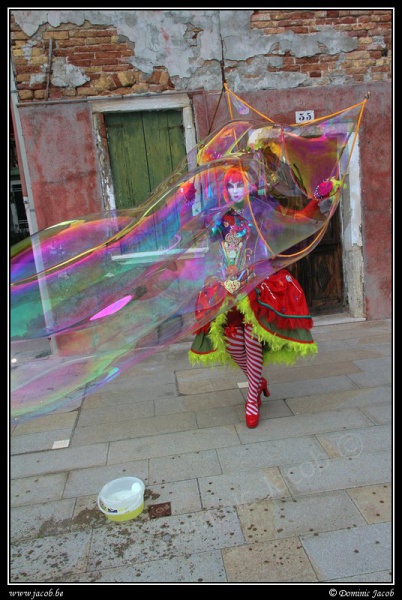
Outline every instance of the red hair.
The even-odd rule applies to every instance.
[[[249,179],[246,173],[241,167],[237,166],[232,166],[226,173],[223,180],[224,185],[223,194],[226,202],[229,203],[230,199],[228,193],[228,186],[229,182],[234,183],[243,182],[245,187],[247,188],[249,184]]]

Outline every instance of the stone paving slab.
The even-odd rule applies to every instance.
[[[160,560],[153,560],[149,562],[136,563],[128,566],[91,571],[85,574],[79,574],[64,578],[65,583],[157,583],[226,583],[226,575],[220,550],[212,550],[207,552],[203,552]]]
[[[318,366],[322,369],[323,365],[326,365],[325,369],[335,362],[341,365],[344,363],[354,363],[358,360],[371,359],[376,359],[382,357],[384,353],[376,350],[372,346],[367,347],[360,344],[352,348],[345,342],[340,349],[335,349],[330,343],[324,352],[321,342],[320,344],[318,354],[311,358],[312,366]],[[306,361],[310,359],[305,359],[305,364],[310,364]]]
[[[381,358],[364,360],[356,360],[355,362],[361,372],[359,373],[350,373],[349,375],[350,379],[360,387],[375,387],[388,384],[392,378],[392,359],[389,355]]]
[[[298,537],[284,539],[222,549],[222,553],[228,580],[233,583],[244,582],[262,583],[267,582],[313,582],[318,581],[307,555],[300,542]]]
[[[20,478],[10,481],[10,505],[13,507],[38,503],[43,503],[56,500],[61,500],[67,476],[67,473],[58,473],[60,474]]]
[[[258,428],[251,430],[247,428],[245,424],[240,425],[236,427],[242,443],[248,443],[269,440],[295,438],[310,435],[321,434],[327,432],[338,431],[342,429],[354,429],[368,427],[372,425],[369,419],[358,409],[353,408],[339,411],[330,411],[311,414],[304,414],[281,418],[264,420],[260,421]]]
[[[83,468],[72,470],[68,475],[64,492],[63,497],[67,498],[99,493],[104,485],[109,482],[116,479],[127,476],[136,477],[146,482],[148,475],[148,462],[145,460],[127,460],[114,466],[104,464],[100,466],[95,466],[91,468]],[[130,459],[127,455],[125,459]]]
[[[310,495],[306,497],[271,499],[254,503],[237,506],[241,526],[247,543],[263,542],[313,533],[342,529],[367,523],[346,492],[340,491],[336,492]]]
[[[203,510],[197,478],[182,481],[178,481],[171,483],[164,483],[159,485],[153,484],[148,485],[146,489],[146,508],[152,505],[165,503],[169,502],[171,506],[171,515],[185,515],[188,519],[188,515]]]
[[[320,459],[280,468],[283,478],[293,495],[298,495],[350,488],[381,483],[389,483],[392,477],[391,456],[390,452],[379,452],[377,453],[363,453],[355,457],[324,460]],[[369,463],[371,469],[366,469]]]
[[[313,359],[314,363],[321,360],[320,357],[321,354],[335,351],[348,350],[350,346],[347,340],[342,339],[341,337],[337,339],[328,339],[320,333],[321,329],[314,326],[313,331],[314,338],[318,346],[319,350],[318,354],[314,355]]]
[[[80,380],[82,371],[86,368],[87,359],[83,362],[81,357],[66,358],[53,356],[45,361],[39,360],[27,362],[23,366],[11,369],[11,393],[12,403],[16,405],[19,400],[24,399],[26,406],[34,406],[40,411],[46,414],[48,410],[46,406],[42,406],[42,389],[52,390],[59,410],[75,406],[77,401],[81,402],[87,390],[86,386],[74,388],[74,383],[71,387],[70,381]],[[24,420],[24,414],[20,418]]]
[[[314,536],[303,536],[301,540],[304,548],[318,576],[321,581],[338,579],[359,574],[363,575],[376,571],[388,571],[392,570],[391,549],[391,528],[389,522],[370,525],[360,526],[350,529],[318,534]]]
[[[211,379],[207,374],[203,374],[199,372],[195,372],[193,377],[189,378],[184,382],[180,379],[179,372],[177,375],[178,390],[181,395],[188,396],[194,394],[203,394],[210,393],[214,392],[214,386]],[[229,382],[226,386],[229,387]]]
[[[88,400],[88,404],[97,403],[108,403],[107,399],[110,397],[109,404],[116,401],[116,396],[120,395],[121,403],[144,401],[145,397],[151,399],[160,397],[169,396],[176,393],[173,372],[171,372],[160,369],[157,374],[152,372],[145,368],[140,375],[133,375],[129,377],[125,372],[101,386],[95,385],[87,385],[84,403]],[[144,376],[144,372],[149,373]]]
[[[74,571],[79,572],[85,571],[87,563],[91,537],[91,533],[87,531],[70,533],[59,536],[44,537],[28,541],[15,542],[10,549],[10,582],[43,582],[62,583],[64,579],[64,574]]]
[[[131,405],[135,408],[136,404],[143,402],[145,397],[152,402],[164,398],[172,398],[177,397],[176,387],[176,383],[168,383],[163,386],[163,394],[159,387],[156,391],[147,390],[145,394],[138,389],[134,395],[133,390],[133,381],[132,379],[130,394],[123,390],[118,391],[110,385],[106,386],[99,391],[95,392],[86,396],[82,404],[82,412],[96,408],[109,407],[118,408],[115,410],[120,410],[120,405]]]
[[[186,398],[183,396],[176,397],[157,399],[153,401],[154,405],[155,415],[157,416],[161,416],[180,413],[185,410],[185,406]]]
[[[78,416],[78,411],[73,411],[66,413],[57,413],[39,417],[24,422],[16,426],[13,430],[13,438],[20,435],[24,435],[32,433],[49,432],[53,430],[69,429],[73,429]]]
[[[358,389],[358,387],[347,375],[341,375],[334,377],[320,377],[319,379],[301,380],[290,381],[286,378],[280,383],[275,383],[270,379],[269,387],[272,399],[278,399],[285,398],[285,399],[326,394],[329,390],[336,392]]]
[[[14,540],[20,540],[27,538],[38,537],[42,535],[54,535],[66,532],[66,523],[72,518],[75,505],[75,499],[64,500],[34,504],[30,504],[23,506],[14,506],[11,512],[9,521],[11,538]]]
[[[385,451],[392,452],[392,431],[390,425],[384,425],[382,426],[370,427],[363,429],[359,429],[330,433],[332,434],[318,434],[317,438],[329,456],[336,458],[355,456],[363,452],[378,452]]]
[[[390,333],[390,323],[386,320],[381,320],[377,321],[367,321],[363,323],[359,322],[353,322],[337,323],[335,327],[331,324],[324,326],[316,325],[313,329],[313,334],[314,338],[317,342],[321,341],[340,340],[356,339],[363,342],[379,335],[385,335],[389,341]]]
[[[281,371],[279,376],[279,373],[275,373],[275,383],[282,383],[294,381],[310,381],[316,379],[318,380],[324,378],[334,377],[340,375],[347,375],[361,372],[360,370],[352,360],[335,360],[334,357],[328,357],[328,360],[322,364],[315,364],[314,358],[310,360],[312,364],[306,364],[303,366],[297,366],[289,367],[287,371]]]
[[[50,473],[54,473],[73,470],[79,465],[81,468],[98,466],[106,464],[108,449],[107,443],[98,443],[100,444],[89,445],[82,448],[66,448],[18,455],[11,457],[10,470],[12,479]]]
[[[129,396],[140,396],[145,394],[150,395],[155,395],[156,397],[163,396],[165,391],[164,386],[175,383],[175,372],[170,368],[163,368],[163,362],[159,362],[164,358],[159,354],[144,360],[137,368],[137,373],[127,371],[102,388],[103,391],[109,388],[115,392],[119,391],[121,393],[124,391]],[[152,366],[152,359],[156,364]]]
[[[154,406],[153,401],[149,401],[126,404],[121,404],[117,406],[110,406],[88,409],[81,411],[77,423],[77,427],[95,426],[102,423],[108,423],[112,422],[117,423],[124,421],[132,421],[134,416],[137,420],[138,419],[154,416]]]
[[[391,386],[383,386],[379,387],[364,389],[355,389],[337,392],[330,392],[323,394],[298,398],[290,398],[286,400],[286,403],[294,414],[298,414],[319,412],[349,408],[363,408],[370,405],[391,402],[392,398],[392,390]]]
[[[392,485],[386,483],[356,488],[351,488],[346,491],[364,517],[367,523],[370,524],[381,522],[392,522],[392,512],[393,504]]]
[[[54,444],[63,441],[68,448],[72,433],[72,429],[65,429],[63,430],[52,430],[48,432],[43,432],[14,436],[16,437],[11,437],[10,446],[10,452],[11,456],[19,454],[25,454],[28,452],[36,452],[46,450],[52,450]]]
[[[181,414],[143,418],[136,418],[135,414],[135,410],[132,410],[132,420],[118,421],[110,421],[76,428],[74,434],[72,441],[73,446],[81,446],[103,442],[109,442],[131,438],[140,438],[144,436],[154,435],[158,434],[162,435],[171,432],[180,432],[196,428],[196,422],[194,413],[188,411]]]
[[[237,386],[237,384],[232,384],[236,387],[228,390],[215,391],[204,393],[195,393],[195,387],[193,390],[193,395],[188,396],[183,398],[183,405],[185,410],[190,410],[200,412],[203,410],[211,410],[220,407],[233,406],[244,403],[244,399],[241,391]]]
[[[347,332],[344,328],[344,333],[343,338],[347,340],[352,338],[361,342],[359,343],[376,343],[378,338],[382,336],[389,342],[392,338],[390,334],[392,330],[392,324],[387,320],[376,320],[374,321],[366,321],[363,327],[359,327],[358,323],[354,324],[352,331],[354,335],[350,336],[347,335]]]
[[[224,474],[231,473],[235,471],[243,472],[268,467],[286,465],[308,461],[328,458],[328,455],[313,437],[304,436],[291,439],[280,439],[273,441],[262,441],[229,448],[222,448],[217,450],[217,454]]]
[[[240,527],[236,511],[233,507],[220,509],[203,511],[190,514],[186,517],[180,516],[163,517],[144,522],[135,520],[124,523],[114,523],[113,533],[100,528],[93,530],[87,565],[88,570],[103,569],[147,562],[151,559],[158,560],[186,556],[202,552],[212,551],[229,545],[234,546],[245,543]]]
[[[389,401],[386,405],[382,404],[375,405],[368,407],[362,407],[362,412],[374,423],[379,425],[387,423],[392,423],[393,413],[393,407]]]
[[[242,402],[240,406],[242,407],[242,415],[238,414],[240,413],[235,406],[231,407],[221,407],[195,412],[197,427],[200,429],[205,428],[216,427],[227,424],[235,424],[240,422],[240,420],[244,421],[244,403]]]
[[[201,382],[205,380],[209,380],[211,387],[211,391],[213,390],[213,386],[216,381],[226,380],[232,387],[239,375],[239,371],[235,368],[221,365],[214,365],[210,368],[206,368],[201,365],[197,365],[185,368],[187,363],[182,365],[182,368],[176,371],[176,380],[179,385],[186,385],[195,382]]]
[[[237,472],[215,476],[199,478],[198,481],[202,502],[203,508],[217,508],[223,506],[234,506],[263,499],[268,497],[272,498],[276,498],[288,496],[289,492],[283,479],[277,467],[257,470]]]
[[[178,481],[193,478],[221,474],[222,469],[215,449],[202,451],[149,459],[149,484]]]
[[[35,402],[25,397],[21,397],[20,403],[24,402],[24,413],[17,417],[13,416],[11,419],[10,430],[19,433],[21,427],[34,424],[33,432],[36,425],[36,421],[49,417],[60,416],[65,414],[78,416],[78,412],[85,396],[85,388],[77,390],[73,398],[66,397],[42,409],[40,414],[35,412],[35,408],[43,401],[42,390],[46,388],[46,379],[41,389],[37,390]],[[10,395],[12,407],[16,407],[15,399],[16,395],[13,391]],[[52,428],[64,428],[62,424]]]
[[[361,348],[363,347],[367,349],[377,353],[378,355],[385,356],[391,355],[393,349],[392,340],[390,337],[389,333],[387,334],[382,334],[371,337],[367,336],[363,339],[350,339],[344,342],[351,348]]]
[[[203,394],[217,392],[223,392],[226,390],[233,392],[236,387],[236,383],[242,375],[237,368],[214,367],[209,369],[192,368],[185,370],[180,370],[176,372],[177,386],[179,393],[185,395],[189,401],[193,394]]]
[[[113,442],[109,444],[108,464],[113,464],[121,462],[128,456],[135,456],[139,459],[144,458],[154,458],[213,449],[240,444],[239,438],[234,427],[231,425],[198,430],[181,431],[174,433],[155,435],[138,439],[131,439]]]
[[[331,351],[331,346],[333,345],[333,350],[337,349],[338,344],[342,343],[346,350],[351,349],[359,350],[363,349],[367,351],[374,352],[378,356],[384,356],[389,355],[392,351],[392,340],[389,333],[379,333],[375,335],[368,335],[361,337],[356,337],[346,338],[342,340],[337,340],[319,341],[319,351]]]

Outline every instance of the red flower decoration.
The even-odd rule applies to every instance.
[[[315,190],[315,197],[320,199],[328,197],[333,189],[334,186],[332,181],[330,180],[325,180],[318,184]]]
[[[189,181],[180,186],[180,191],[183,197],[185,202],[189,204],[193,202],[195,198],[196,193],[196,189],[192,182],[190,181]]]

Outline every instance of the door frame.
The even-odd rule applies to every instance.
[[[359,137],[357,133],[355,146],[351,155],[346,182],[346,189],[343,190],[339,208],[341,208],[341,231],[343,276],[349,315],[354,319],[365,320],[364,277],[364,266],[362,224],[362,205],[360,163],[360,150]],[[352,138],[347,149],[351,151]]]
[[[114,210],[116,206],[112,174],[110,165],[103,114],[107,112],[117,112],[152,111],[175,109],[181,109],[184,132],[184,141],[187,154],[196,146],[196,132],[194,122],[191,99],[187,94],[183,93],[176,94],[132,97],[126,98],[89,99],[90,103],[97,148],[102,192],[102,210]]]

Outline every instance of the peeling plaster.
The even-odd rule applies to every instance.
[[[219,35],[219,11],[207,10],[202,11],[182,10],[103,10],[98,11],[86,10],[65,11],[55,10],[17,10],[12,12],[17,23],[28,36],[32,36],[40,26],[47,22],[56,28],[62,23],[72,23],[81,26],[86,20],[94,25],[114,25],[119,35],[123,35],[135,44],[135,55],[132,59],[132,65],[151,74],[155,65],[165,65],[171,76],[190,77],[195,68],[194,61],[197,57],[195,51],[200,40],[199,54],[206,60],[221,60],[221,47]],[[197,30],[197,46],[187,41],[191,26]]]
[[[311,34],[296,34],[292,32],[287,32],[276,35],[261,36],[260,30],[251,30],[247,27],[247,34],[242,37],[239,43],[239,32],[237,29],[231,36],[223,35],[225,50],[225,58],[228,60],[243,60],[261,54],[265,55],[276,51],[280,56],[289,53],[298,58],[313,56],[325,52],[328,54],[337,54],[342,51],[349,52],[357,48],[357,40],[345,35],[338,31],[334,30]]]
[[[265,72],[262,70],[256,72],[254,81],[250,78],[248,65],[244,65],[243,69],[241,66],[227,77],[228,84],[231,89],[235,89],[239,92],[245,92],[256,89],[288,89],[296,87],[301,87],[309,76],[301,73],[296,73],[278,72],[280,73]]]
[[[32,53],[32,49],[36,46],[37,43],[36,40],[27,40],[26,44],[24,44],[21,48],[22,51],[25,59],[29,61],[31,60]]]
[[[57,27],[62,23],[72,23],[78,25],[82,25],[85,21],[85,13],[89,11],[60,11],[35,9],[33,10],[12,10],[16,22],[29,37],[33,36],[38,30],[41,25],[48,23],[53,27]],[[100,11],[90,11],[95,13]]]
[[[30,75],[30,85],[34,86],[36,84],[42,84],[46,79],[46,73],[35,73],[37,74]]]
[[[60,87],[79,87],[91,79],[84,74],[81,68],[70,64],[63,58],[57,58],[52,63],[52,85]]]
[[[317,55],[323,52],[331,55],[341,52],[349,52],[357,48],[357,40],[334,29],[308,34],[296,34],[290,31],[276,35],[261,35],[260,29],[250,29],[250,20],[254,10],[173,10],[157,9],[121,10],[13,10],[16,21],[28,36],[34,35],[42,24],[48,23],[56,28],[63,23],[72,23],[80,26],[86,21],[94,25],[113,25],[119,34],[130,40],[134,49],[130,63],[147,75],[152,74],[154,67],[162,65],[167,69],[173,83],[178,91],[187,89],[191,80],[191,88],[205,87],[210,89],[220,88],[222,84],[220,62],[222,58],[222,38],[224,51],[225,66],[230,66],[230,61],[236,62],[236,72],[229,73],[228,82],[232,88],[241,91],[245,89],[244,79],[247,74],[247,91],[262,89],[267,87],[281,89],[301,86],[309,78],[305,74],[266,73],[269,66],[278,66],[274,58],[265,55],[274,53],[281,57],[288,53],[298,58]],[[210,63],[206,69],[205,62]]]

